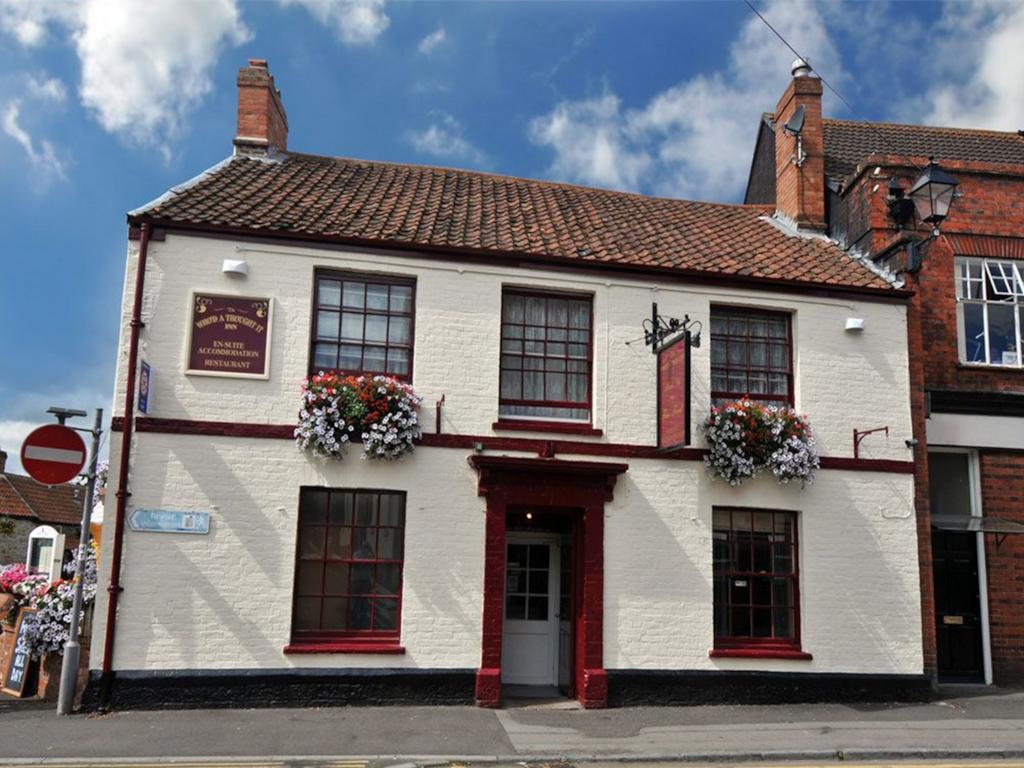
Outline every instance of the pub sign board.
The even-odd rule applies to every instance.
[[[690,335],[688,331],[658,350],[657,365],[658,447],[662,449],[671,449],[688,445],[690,441]]]
[[[186,367],[187,374],[265,379],[269,378],[269,346],[272,318],[272,302],[270,298],[231,296],[203,293],[193,293],[191,302]]]
[[[25,649],[24,637],[27,629],[24,623],[25,616],[35,612],[34,608],[22,607],[19,611],[13,636],[14,647],[10,655],[7,666],[3,671],[2,685],[0,687],[4,692],[19,697],[24,696],[27,682],[32,666],[32,660],[29,653]]]

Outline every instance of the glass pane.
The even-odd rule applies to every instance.
[[[525,301],[522,296],[512,295],[505,295],[503,302],[503,319],[508,322],[521,323],[524,321],[524,311]]]
[[[767,367],[767,345],[762,343],[751,343],[749,348],[750,352],[750,365],[754,367],[758,367],[762,368]]]
[[[730,514],[729,510],[714,509],[713,512],[713,528],[717,531],[721,530],[726,532],[731,528],[730,519]]]
[[[563,401],[567,400],[566,393],[566,376],[555,373],[548,373],[546,376],[546,400]]]
[[[763,533],[759,533],[755,535],[753,542],[753,570],[760,572],[770,572],[772,567],[772,558],[771,543],[767,535]]]
[[[370,527],[365,528],[361,527],[353,528],[353,558],[362,560],[377,559],[376,537],[377,529]]]
[[[972,501],[969,464],[969,455],[964,453],[929,452],[928,459],[929,490],[931,511],[932,515],[967,517],[972,516]]]
[[[368,284],[366,290],[366,305],[368,309],[386,310],[389,304],[388,289],[388,285],[372,284]]]
[[[768,337],[768,323],[765,318],[751,317],[749,324],[749,331],[751,336],[762,337]]]
[[[589,329],[590,325],[590,301],[574,301],[570,303],[569,313],[569,326],[572,328]]]
[[[317,314],[317,338],[337,339],[339,330],[339,314],[336,312],[320,310]]]
[[[328,532],[327,555],[327,559],[350,559],[352,556],[351,533],[352,529],[349,527],[331,527]]]
[[[752,610],[753,616],[753,636],[758,637],[772,637],[772,612],[770,608],[756,608]]]
[[[526,560],[527,556],[527,548],[525,545],[511,544],[507,548],[507,565],[510,567],[520,567],[525,568],[527,564]]]
[[[777,578],[773,580],[773,602],[776,607],[782,607],[788,609],[795,606],[795,602],[793,592],[793,581],[790,579],[781,579]]]
[[[374,347],[368,346],[364,348],[363,367],[365,371],[382,372],[385,370],[385,347]]]
[[[741,341],[730,340],[728,344],[728,354],[727,359],[730,366],[742,366],[747,364],[747,346],[745,342]]]
[[[361,369],[362,361],[362,350],[361,346],[348,344],[341,344],[340,351],[339,366],[342,370],[349,371],[356,371]]]
[[[387,340],[387,317],[383,315],[366,315],[365,338],[366,341],[383,342]]]
[[[388,327],[388,339],[389,343],[406,344],[410,342],[410,334],[411,322],[409,318],[391,317]]]
[[[338,281],[320,279],[318,287],[318,293],[317,302],[319,306],[329,306],[336,307],[340,305],[341,289],[341,285]]]
[[[347,629],[348,598],[325,598],[323,605],[324,610],[323,621],[323,630],[343,630]]]
[[[327,512],[328,493],[321,491],[307,490],[302,493],[301,501],[300,518],[303,525],[313,524],[320,524],[326,522]]]
[[[526,297],[525,322],[531,325],[538,326],[544,326],[546,314],[546,303],[543,298],[535,297]]]
[[[783,395],[788,395],[788,377],[783,374],[771,374],[769,378],[769,384],[770,394]]]
[[[1016,346],[1015,308],[1010,305],[989,303],[987,307],[988,313],[988,327],[989,359],[991,363],[1002,365],[1016,365],[1018,361],[1018,354]]]
[[[390,310],[393,312],[412,313],[412,290],[411,286],[392,286],[390,294]]]
[[[788,339],[788,318],[783,318],[777,317],[775,318],[769,318],[769,336],[780,339]]]
[[[407,376],[409,373],[409,352],[405,349],[398,349],[390,348],[387,353],[387,372],[399,376]]]
[[[771,347],[771,353],[770,357],[771,363],[771,368],[778,370],[788,370],[788,348],[784,345],[774,343]]]
[[[299,558],[304,559],[323,558],[326,527],[320,526],[300,526],[299,533]]]
[[[316,630],[320,628],[320,618],[321,598],[300,597],[295,599],[293,623],[296,630]]]
[[[397,560],[401,559],[401,535],[399,529],[385,528],[380,528],[378,536],[378,558],[385,560]]]
[[[314,357],[314,367],[323,370],[334,369],[337,365],[337,355],[338,349],[336,345],[332,344],[317,343],[315,346]]]
[[[378,496],[374,493],[357,493],[355,500],[355,520],[357,525],[366,526],[377,525],[377,518],[376,513]]]
[[[731,636],[738,637],[747,637],[751,636],[750,617],[750,609],[745,607],[740,607],[732,608],[730,612],[731,616]]]
[[[542,372],[525,372],[523,379],[524,384],[523,389],[523,398],[529,400],[544,400],[544,377]]]
[[[506,398],[517,398],[521,397],[522,375],[519,371],[508,371],[506,370],[501,372],[501,381],[500,396]]]
[[[364,315],[358,313],[346,312],[342,314],[341,333],[342,338],[361,341],[363,338],[363,323]]]
[[[568,323],[568,302],[563,299],[552,299],[548,301],[548,309],[547,326],[566,326]]]
[[[399,583],[400,579],[400,566],[396,564],[377,564],[376,576],[375,593],[380,594],[394,595],[398,594]]]
[[[526,599],[524,596],[510,595],[506,599],[506,619],[511,620],[524,620],[526,616]]]
[[[531,594],[538,595],[546,595],[548,591],[549,576],[547,570],[539,571],[529,570],[528,590]]]
[[[507,571],[506,578],[506,592],[510,594],[524,594],[527,590],[527,571],[516,569]]]
[[[376,567],[372,564],[354,564],[351,568],[351,594],[366,595],[372,594],[374,582],[374,569]]]
[[[375,600],[373,626],[373,630],[393,630],[397,629],[397,607],[398,603],[396,599],[388,598],[379,598]]]
[[[324,594],[333,595],[339,595],[348,594],[349,590],[349,565],[346,563],[331,563],[326,566],[324,585]]]
[[[301,595],[318,595],[322,594],[324,567],[322,561],[300,561],[296,581],[296,594]]]
[[[344,285],[344,306],[349,307],[360,308],[364,307],[365,286],[363,283],[346,281]]]
[[[379,525],[384,526],[402,526],[404,519],[404,495],[393,493],[383,493],[379,495],[380,516]]]
[[[549,564],[550,545],[542,544],[540,545],[529,545],[529,567],[532,569],[547,569]]]
[[[743,317],[734,316],[730,316],[727,318],[728,326],[728,332],[730,335],[741,336],[746,336],[748,327],[747,319]]]
[[[548,609],[548,600],[547,596],[537,596],[531,595],[528,601],[528,605],[527,620],[545,621],[549,618]]]
[[[351,525],[353,522],[353,494],[350,492],[332,492],[330,495],[330,525]]]
[[[959,305],[963,314],[964,336],[965,362],[986,363],[985,346],[984,321],[983,315],[984,309],[982,304],[969,303]]]
[[[354,630],[363,630],[371,628],[372,610],[373,598],[365,597],[355,597],[350,599],[350,608],[349,629]]]
[[[588,380],[585,375],[575,374],[571,374],[568,378],[568,389],[567,400],[576,403],[585,403],[588,397]]]

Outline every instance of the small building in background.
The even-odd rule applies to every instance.
[[[64,537],[63,549],[67,550],[77,546],[85,490],[75,485],[44,486],[28,476],[7,472],[6,465],[8,454],[0,450],[0,558],[0,565],[26,561],[30,536],[33,530],[41,526],[48,526]]]

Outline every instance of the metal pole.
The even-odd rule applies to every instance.
[[[97,472],[98,455],[102,425],[103,410],[99,407],[96,411],[94,427],[92,431],[92,449],[87,477],[87,487],[82,518],[79,549],[77,559],[76,579],[72,608],[69,638],[64,648],[57,711],[58,715],[67,715],[72,712],[75,696],[80,653],[79,634],[80,615],[83,601],[84,573],[90,539],[90,526]]]

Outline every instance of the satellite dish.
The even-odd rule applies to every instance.
[[[804,125],[805,117],[805,106],[801,105],[797,107],[789,121],[783,125],[783,130],[787,133],[794,136],[799,136]]]

